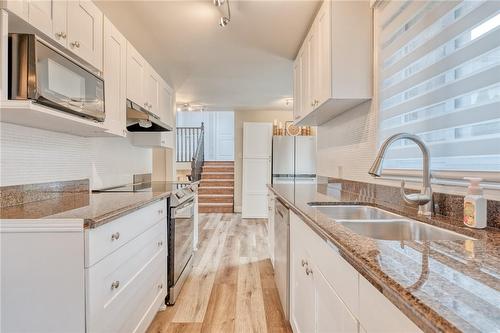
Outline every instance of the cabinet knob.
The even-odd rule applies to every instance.
[[[308,263],[306,260],[301,260],[301,264],[303,268],[304,267],[309,264]]]
[[[308,276],[312,274],[313,272],[308,266],[306,269],[306,275],[308,275]]]
[[[159,284],[158,287],[158,289],[163,289],[163,284]]]
[[[67,36],[65,32],[59,32],[55,34],[57,36],[55,37],[66,39]]]
[[[119,288],[120,284],[121,283],[117,280],[115,281],[113,281],[111,285],[111,289],[113,290]]]
[[[112,241],[117,240],[120,238],[120,233],[118,232],[114,233],[113,233],[111,237],[111,239]]]
[[[157,243],[158,247],[160,247],[164,244],[162,243],[164,242],[160,241],[158,242]]]
[[[158,212],[159,215],[162,215],[164,211],[163,209],[159,209]]]
[[[80,47],[80,43],[77,41],[75,41],[69,44],[72,44],[70,45],[76,48],[79,48]]]

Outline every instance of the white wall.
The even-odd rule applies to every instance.
[[[4,123],[0,123],[0,186],[70,180],[86,178],[90,178],[92,188],[97,188],[116,185],[132,181],[132,175],[136,173],[152,173],[152,149],[133,147],[126,138],[86,138]]]

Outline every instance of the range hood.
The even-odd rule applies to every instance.
[[[172,131],[172,127],[162,122],[159,117],[142,107],[128,99],[126,105],[127,127],[128,132],[161,132]]]

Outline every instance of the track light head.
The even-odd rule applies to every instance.
[[[221,17],[219,22],[219,26],[224,27],[228,25],[230,21],[231,20],[227,17]]]

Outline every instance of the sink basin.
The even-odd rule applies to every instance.
[[[374,207],[358,205],[341,205],[323,204],[314,202],[308,204],[327,216],[333,219],[338,223],[345,226],[358,234],[376,239],[387,240],[472,240],[472,238],[444,229],[403,217],[403,216]]]
[[[472,238],[444,229],[416,221],[400,219],[401,220],[337,220],[336,222],[347,227],[348,228],[357,233],[372,238],[384,240],[418,240],[422,241],[427,240],[431,241],[442,240],[472,240]]]
[[[335,206],[320,205],[310,204],[310,206],[314,207],[320,212],[334,219],[339,220],[384,220],[388,219],[392,220],[401,218],[401,216],[393,213],[388,212],[378,208],[367,206],[361,206],[355,205],[347,206],[333,205]]]

